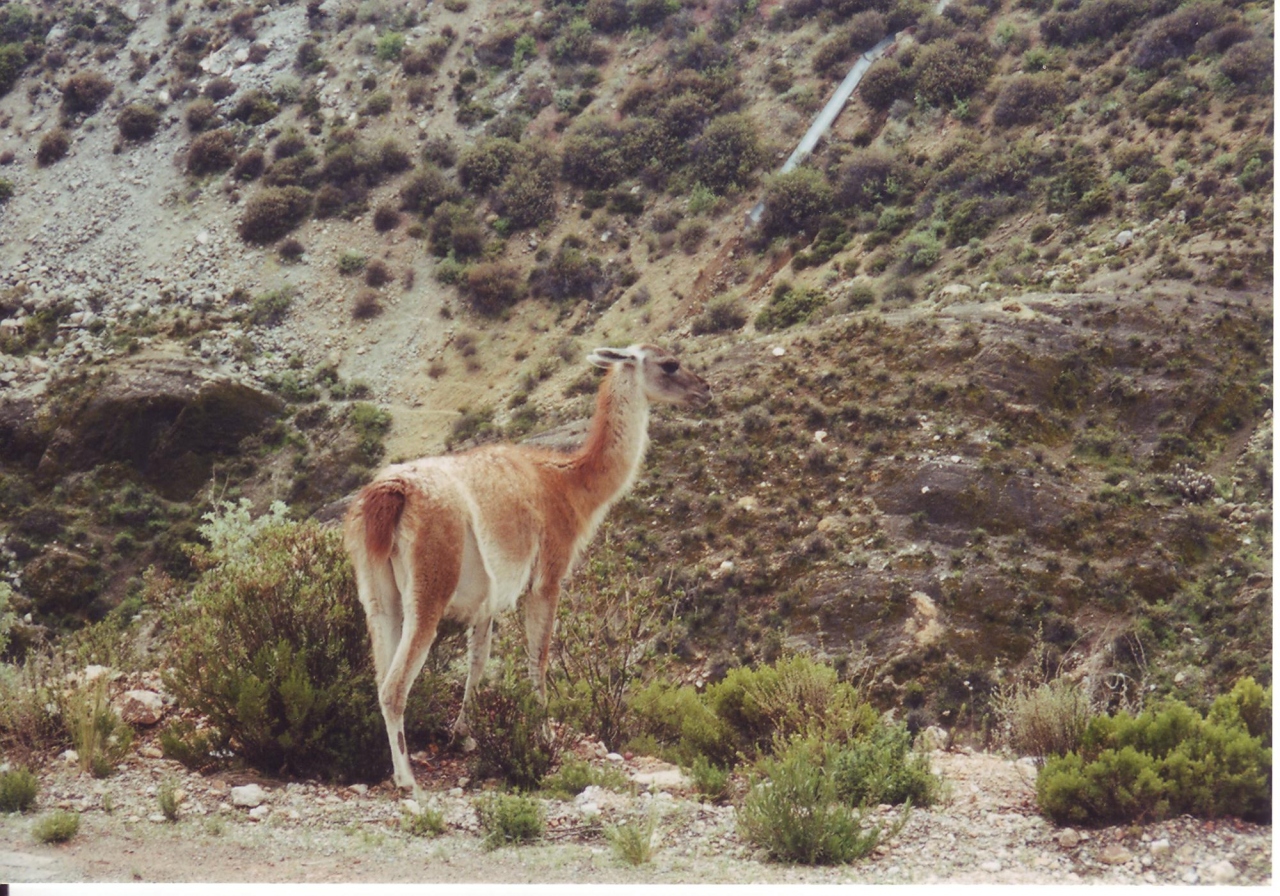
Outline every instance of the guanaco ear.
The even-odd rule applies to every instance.
[[[604,368],[609,368],[618,364],[638,361],[636,354],[629,349],[621,349],[604,347],[595,349],[587,356],[587,360],[593,365]]]

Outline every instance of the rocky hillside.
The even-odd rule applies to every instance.
[[[1253,2],[974,0],[935,14],[917,0],[421,2],[131,2],[118,5],[33,0],[0,7],[0,561],[16,595],[15,652],[108,613],[146,615],[138,577],[150,564],[184,577],[199,515],[221,499],[285,500],[302,516],[343,497],[385,460],[540,432],[587,416],[595,380],[581,359],[596,344],[663,341],[708,375],[718,399],[707,412],[657,415],[645,476],[602,531],[604,562],[627,564],[679,620],[669,645],[695,681],[796,646],[828,657],[914,721],[990,735],[989,697],[1009,673],[1076,673],[1113,706],[1168,692],[1200,705],[1244,674],[1271,680],[1272,6]],[[771,175],[858,54],[888,34],[898,35],[807,165],[786,176]],[[765,199],[757,226],[745,213]]]

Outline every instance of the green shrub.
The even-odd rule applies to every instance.
[[[928,755],[913,752],[911,746],[912,738],[905,725],[878,723],[868,734],[856,738],[832,756],[831,771],[839,797],[849,803],[858,805],[899,804],[909,803],[913,806],[928,806],[936,802],[940,794],[941,782],[932,772]]]
[[[545,819],[540,802],[534,798],[515,794],[496,794],[479,802],[476,807],[481,826],[487,833],[484,844],[487,849],[493,849],[507,844],[532,842],[540,838],[545,830]]]
[[[160,747],[165,758],[177,761],[185,767],[197,771],[202,771],[217,764],[217,754],[228,748],[225,740],[218,732],[207,730],[199,730],[189,721],[180,719],[170,723],[160,733]]]
[[[847,210],[872,210],[879,204],[888,204],[898,201],[899,197],[909,192],[912,186],[913,178],[911,167],[899,157],[880,150],[865,149],[852,152],[840,166],[835,177],[835,203],[841,208]]]
[[[734,114],[714,118],[692,144],[690,162],[694,179],[719,194],[745,186],[751,182],[754,170],[763,163],[764,157],[754,123],[746,115]]]
[[[761,231],[768,238],[816,233],[822,217],[831,211],[835,192],[820,172],[809,168],[800,168],[791,172],[775,175],[767,180],[764,199],[765,209],[760,222]]]
[[[30,770],[24,767],[20,767],[0,773],[0,813],[28,812],[34,805],[38,790],[38,780]]]
[[[348,276],[358,273],[363,270],[368,262],[368,257],[362,253],[354,251],[346,251],[339,257],[337,265],[338,270],[341,275]]]
[[[390,771],[390,757],[372,669],[369,640],[340,532],[311,523],[284,522],[279,512],[257,524],[248,522],[247,511],[222,508],[200,529],[212,546],[196,559],[204,571],[191,589],[189,599],[176,603],[165,617],[172,636],[166,687],[185,707],[206,717],[219,736],[234,744],[244,761],[262,770],[340,780],[377,780]],[[422,729],[431,688],[420,686],[411,693],[407,721],[410,733]]]
[[[36,156],[37,164],[43,168],[64,158],[69,150],[70,144],[70,137],[62,127],[56,127],[43,135],[38,146]]]
[[[367,402],[357,401],[349,407],[346,421],[357,438],[357,454],[368,465],[372,466],[380,460],[385,450],[383,444],[386,435],[390,430],[392,419],[389,413],[375,405]],[[353,382],[350,389],[354,393],[358,391],[359,382]]]
[[[897,100],[911,100],[913,85],[911,76],[896,58],[882,58],[873,63],[864,75],[858,86],[858,94],[869,107],[881,111],[886,110]]]
[[[536,269],[531,277],[533,290],[536,295],[543,295],[557,301],[573,298],[594,299],[608,283],[602,260],[583,251],[584,244],[580,238],[568,236],[561,241],[555,254],[547,264]]]
[[[225,170],[233,165],[237,156],[235,136],[227,129],[218,129],[198,135],[193,141],[187,155],[186,169],[188,173],[199,176]]]
[[[625,130],[602,118],[588,118],[579,121],[565,136],[562,147],[561,164],[563,176],[574,185],[590,189],[607,189],[615,186],[634,170],[636,160],[627,155]]]
[[[704,756],[698,756],[694,760],[689,770],[696,791],[704,797],[713,801],[721,800],[727,795],[730,778],[729,771],[716,765]]]
[[[400,188],[399,195],[402,209],[418,213],[425,218],[433,214],[440,205],[459,201],[462,197],[461,190],[433,164],[426,163]]]
[[[555,191],[555,174],[558,164],[549,154],[526,151],[514,162],[496,190],[493,202],[496,212],[508,221],[512,228],[523,228],[535,226],[554,217],[557,210]]]
[[[401,829],[410,836],[419,837],[436,837],[444,833],[446,829],[445,819],[441,811],[428,807],[422,807],[417,813],[406,808],[402,811],[401,820]]]
[[[1086,729],[1093,714],[1087,696],[1077,684],[1066,679],[1058,678],[1032,689],[1024,687],[1017,688],[997,698],[996,711],[1008,729],[1009,745],[1020,755],[1037,757],[1042,762],[1046,757],[1063,755],[1079,749]]]
[[[475,770],[477,775],[497,775],[514,788],[529,791],[536,790],[557,760],[560,748],[559,738],[550,730],[548,711],[526,678],[508,673],[492,684],[477,688],[467,709],[467,719],[477,747],[475,754]]]
[[[159,127],[160,113],[154,106],[144,103],[131,103],[122,109],[117,119],[117,126],[122,137],[127,140],[136,141],[148,140],[155,135]]]
[[[688,767],[701,758],[721,767],[731,767],[736,760],[737,753],[733,732],[726,723],[712,712],[693,687],[677,686],[665,681],[655,681],[638,691],[630,700],[630,705],[637,718],[640,730],[669,748],[671,758]]]
[[[1273,78],[1274,45],[1272,41],[1261,39],[1253,39],[1236,44],[1227,50],[1218,64],[1219,71],[1236,86],[1246,92],[1261,91]]]
[[[1231,693],[1217,700],[1206,719],[1179,701],[1167,701],[1134,717],[1124,713],[1095,717],[1086,728],[1079,751],[1048,759],[1037,778],[1037,797],[1041,810],[1057,823],[1098,825],[1162,819],[1179,813],[1211,818],[1229,814],[1269,823],[1271,810],[1270,687],[1262,692],[1251,679],[1239,683]]]
[[[777,758],[763,758],[759,765],[760,774],[753,779],[750,789],[737,814],[739,831],[752,844],[763,849],[775,861],[819,865],[848,863],[869,855],[879,843],[880,827],[863,828],[862,814],[852,810],[840,800],[830,766],[832,749],[801,741],[791,745]]]
[[[828,296],[824,291],[808,287],[792,287],[787,284],[782,284],[774,291],[769,304],[756,316],[755,325],[758,330],[767,332],[787,328],[806,321],[818,310],[828,304]]]
[[[165,819],[171,822],[177,821],[179,816],[179,803],[176,784],[171,780],[165,780],[158,786],[156,794],[158,807]]]
[[[935,264],[941,256],[942,245],[938,238],[928,231],[918,231],[907,237],[903,242],[899,251],[899,256],[904,271],[920,271],[925,270]]]
[[[57,810],[52,813],[40,819],[33,825],[32,834],[37,841],[43,843],[60,843],[68,841],[79,832],[80,817],[78,813],[61,810]]]
[[[736,297],[725,296],[713,300],[707,304],[702,313],[692,322],[692,331],[694,335],[728,332],[741,329],[747,321],[747,316]]]
[[[553,774],[546,777],[543,782],[543,789],[547,792],[570,800],[596,782],[597,777],[589,762],[570,756],[563,760],[558,770]]]
[[[501,183],[520,154],[520,145],[513,140],[497,137],[484,137],[462,153],[457,164],[458,178],[463,187],[477,194],[484,194]]]
[[[291,286],[286,286],[276,290],[272,290],[255,297],[244,314],[245,321],[251,325],[270,327],[278,326],[287,315],[296,295],[296,290]]]
[[[408,76],[427,75],[433,74],[443,60],[449,49],[449,41],[442,37],[434,37],[403,52],[400,57],[401,68]]]
[[[605,826],[605,835],[614,853],[615,857],[629,865],[637,866],[647,863],[652,860],[655,836],[657,832],[657,818],[650,813],[643,820]]]
[[[244,241],[262,243],[271,242],[284,236],[303,222],[312,211],[312,194],[302,187],[287,186],[283,187],[265,187],[249,199],[238,226],[238,232]]]
[[[933,41],[921,48],[912,66],[916,91],[921,98],[932,105],[948,107],[973,95],[984,86],[992,70],[994,63],[984,41],[975,35],[963,32],[956,38]]]
[[[384,115],[390,111],[393,105],[393,99],[390,93],[383,91],[379,91],[368,98],[361,110],[362,115],[373,117]]]
[[[385,61],[395,61],[400,59],[405,45],[405,39],[403,34],[396,32],[387,32],[380,36],[375,45],[375,56],[379,59]]]
[[[839,682],[834,668],[800,655],[779,660],[776,664],[731,669],[723,680],[706,688],[705,703],[734,733],[740,751],[747,756],[769,750],[776,743],[798,737],[817,737],[832,743],[844,742],[870,729],[876,718],[874,711],[862,701],[853,685]]]
[[[7,94],[19,78],[27,60],[21,44],[14,42],[0,44],[0,96]]]
[[[94,113],[114,89],[114,82],[100,72],[86,71],[71,76],[62,88],[62,105],[66,114],[70,115]]]

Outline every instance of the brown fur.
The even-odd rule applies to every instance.
[[[357,502],[363,516],[366,551],[373,562],[385,562],[391,554],[395,532],[405,508],[407,485],[401,478],[374,481],[362,490]]]

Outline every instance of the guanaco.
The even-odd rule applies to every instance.
[[[359,596],[370,632],[380,701],[390,743],[396,786],[415,788],[403,729],[407,696],[424,663],[443,617],[468,625],[468,667],[462,711],[453,727],[453,734],[467,736],[466,707],[488,661],[494,616],[514,609],[521,594],[528,590],[524,615],[529,673],[537,693],[545,700],[545,680],[556,611],[562,585],[607,512],[634,482],[647,446],[650,403],[703,406],[712,395],[706,382],[672,355],[654,345],[640,344],[624,348],[596,348],[586,360],[608,371],[599,388],[594,416],[582,447],[570,453],[523,445],[487,445],[459,454],[428,457],[384,468],[357,496],[344,521],[344,543],[353,560]]]

